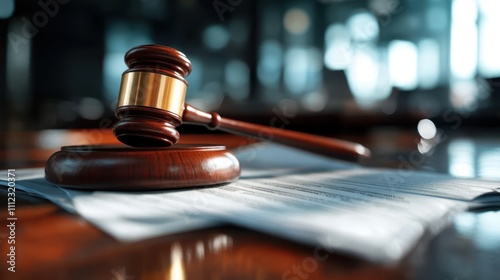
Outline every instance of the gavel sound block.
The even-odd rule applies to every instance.
[[[209,186],[226,183],[236,180],[240,174],[239,162],[232,153],[222,146],[194,145],[175,145],[181,136],[175,128],[184,123],[205,125],[209,128],[246,136],[267,140],[330,157],[351,160],[356,160],[369,157],[370,151],[360,144],[254,124],[223,118],[218,113],[206,113],[184,102],[188,83],[185,79],[191,71],[191,64],[184,54],[172,48],[158,45],[144,45],[133,48],[125,54],[125,61],[129,69],[123,73],[116,114],[118,120],[113,130],[118,140],[128,146],[94,146],[64,147],[47,161],[45,169],[46,179],[55,184],[70,188],[100,190],[146,190]]]

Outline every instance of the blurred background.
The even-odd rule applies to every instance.
[[[283,127],[328,135],[369,132],[381,136],[406,129],[418,133],[419,139],[410,141],[420,154],[434,152],[433,147],[457,131],[466,136],[497,133],[500,122],[500,16],[500,0],[292,0],[215,0],[211,1],[109,0],[51,0],[29,1],[0,0],[0,128],[7,131],[103,127],[103,120],[114,120],[114,111],[122,72],[126,69],[123,59],[125,52],[136,45],[154,43],[175,47],[186,54],[193,64],[192,74],[187,78],[189,84],[187,102],[206,110],[216,110],[225,116],[269,125],[273,117]],[[449,156],[468,149],[488,155],[488,161],[500,160],[500,150],[490,151],[492,139],[480,145],[462,140],[450,144],[443,152]],[[463,167],[454,173],[464,174]],[[479,168],[471,175],[479,175]]]
[[[373,151],[372,161],[364,163],[369,166],[399,168],[402,180],[416,169],[444,172],[455,176],[500,180],[500,0],[159,0],[0,0],[0,169],[44,166],[47,159],[63,145],[103,144],[116,141],[111,131],[121,76],[126,67],[123,61],[124,54],[134,46],[153,43],[171,46],[185,53],[194,66],[188,79],[187,102],[203,109],[219,111],[223,116],[269,125],[361,142]],[[449,279],[477,279],[491,277],[498,266],[498,215],[492,213],[476,216],[469,213],[455,220],[456,234],[441,234],[426,260],[422,278]],[[180,139],[219,144],[221,134],[214,138],[185,135]],[[210,132],[202,127],[181,126],[181,133]],[[232,140],[236,146],[245,143],[239,138]]]

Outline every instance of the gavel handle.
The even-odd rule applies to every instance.
[[[335,139],[271,127],[244,122],[220,117],[219,113],[208,113],[194,107],[186,103],[184,108],[183,117],[183,122],[192,124],[205,125],[212,129],[216,129],[235,134],[256,138],[261,140],[270,141],[329,157],[355,161],[370,157],[370,150],[360,144],[342,140]]]

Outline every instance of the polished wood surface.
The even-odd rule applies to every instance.
[[[151,84],[158,83],[156,79],[149,79],[144,84],[133,82],[123,82],[126,74],[136,72],[146,75],[150,73],[159,73],[177,79],[187,85],[185,78],[191,72],[191,64],[184,54],[171,48],[158,45],[143,45],[131,49],[125,56],[125,61],[129,68],[122,77],[122,83],[116,115],[119,119],[114,128],[115,135],[122,143],[136,147],[160,147],[173,145],[179,140],[180,134],[175,130],[182,122],[205,125],[212,129],[218,129],[231,133],[248,136],[267,141],[271,141],[316,153],[325,156],[353,161],[364,160],[370,156],[370,150],[360,144],[341,140],[285,130],[280,128],[259,125],[223,118],[218,113],[207,113],[188,104],[184,104],[185,91],[176,87],[166,87],[159,90],[159,87]],[[183,109],[180,113],[175,111],[176,106],[170,103],[177,101]],[[126,101],[122,105],[123,95],[127,95]],[[169,110],[164,107],[174,108]],[[140,74],[137,79],[141,79]]]
[[[437,235],[424,238],[401,263],[391,266],[372,263],[338,252],[316,251],[316,247],[299,244],[269,235],[229,225],[177,234],[131,243],[118,242],[78,216],[67,212],[47,201],[30,196],[18,190],[16,194],[16,214],[17,218],[16,239],[16,273],[7,272],[6,255],[9,249],[6,242],[9,233],[4,224],[0,228],[0,279],[155,279],[390,279],[475,279],[496,279],[500,272],[498,264],[500,260],[500,208],[488,209],[477,212],[466,212],[459,214]],[[6,168],[26,166],[42,166],[55,148],[47,145],[52,144],[102,144],[116,141],[110,130],[103,130],[103,137],[90,137],[90,131],[49,131],[62,142],[49,142],[41,148],[39,140],[44,132],[3,133],[0,159]],[[358,141],[372,148],[375,155],[368,164],[372,166],[390,166],[398,168],[400,155],[406,158],[415,150],[418,136],[412,133],[389,131],[385,129],[367,136],[349,136],[345,138]],[[185,135],[180,141],[185,143],[194,142],[221,143],[233,148],[254,141],[242,137],[223,135]],[[427,160],[423,167],[445,172],[452,160],[449,146],[443,142]],[[7,217],[7,190],[0,187],[0,220],[5,222]],[[459,139],[472,139],[479,136],[477,132]],[[498,147],[498,137],[489,141]],[[35,157],[36,161],[25,159],[31,156]],[[478,144],[485,148],[481,139]]]
[[[136,148],[125,146],[96,146],[92,145],[76,146],[67,146],[63,147],[49,158],[45,166],[46,179],[55,184],[74,189],[136,191],[183,188],[188,187],[207,187],[232,182],[238,179],[240,174],[240,167],[237,158],[228,150],[224,146],[179,144],[173,147],[161,148]]]

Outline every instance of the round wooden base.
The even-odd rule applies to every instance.
[[[203,145],[185,145],[179,144],[168,148],[135,148],[124,146],[67,146],[52,155],[46,163],[45,168],[45,177],[50,182],[63,187],[88,190],[138,191],[210,186],[236,181],[240,175],[240,166],[236,157],[223,146]]]

